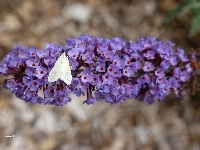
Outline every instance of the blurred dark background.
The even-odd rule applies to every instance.
[[[130,100],[118,105],[111,105],[103,102],[99,102],[89,106],[82,104],[85,99],[84,97],[78,98],[72,95],[73,102],[62,107],[37,105],[26,103],[12,95],[6,89],[0,88],[0,149],[11,150],[77,150],[172,150],[200,150],[200,100],[190,98],[189,93],[182,99],[178,101],[172,94],[163,102],[156,102],[150,105],[134,100]],[[191,48],[195,48],[200,47],[200,38],[199,34],[188,38],[190,14],[183,15],[169,21],[167,25],[160,30],[160,26],[163,18],[166,13],[179,4],[181,0],[94,0],[42,0],[38,1],[30,0],[0,0],[0,56],[1,61],[5,55],[10,52],[11,48],[20,43],[21,44],[28,47],[33,45],[40,49],[44,48],[46,43],[51,43],[64,44],[64,38],[72,38],[82,34],[88,34],[105,38],[109,38],[118,36],[127,40],[135,40],[141,37],[154,36],[163,40],[170,40],[190,53]],[[2,82],[6,78],[1,75],[0,80]],[[6,137],[4,136],[14,136],[15,137]]]

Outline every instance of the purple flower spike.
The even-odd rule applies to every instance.
[[[93,104],[97,101],[104,101],[113,104],[119,104],[129,99],[136,99],[151,104],[155,101],[163,101],[166,96],[173,92],[178,96],[185,92],[182,87],[184,83],[188,81],[197,67],[193,67],[196,61],[195,54],[193,54],[190,59],[181,48],[175,49],[174,46],[175,44],[169,41],[167,42],[157,40],[155,37],[140,38],[136,42],[130,41],[126,41],[118,37],[108,39],[104,39],[101,37],[95,37],[88,35],[81,35],[71,39],[66,39],[66,45],[62,46],[51,43],[46,45],[46,49],[38,50],[33,46],[28,48],[19,45],[13,48],[11,52],[4,58],[0,66],[0,73],[6,76],[13,76],[9,79],[6,79],[2,85],[18,97],[26,102],[30,102],[34,104],[39,104],[61,106],[65,105],[72,100],[69,96],[70,92],[78,96],[87,95],[87,99],[83,102],[89,105]],[[70,85],[65,84],[62,80],[58,80],[50,84],[47,79],[50,72],[59,57],[63,53],[65,53],[69,60],[69,64],[73,78]],[[42,97],[40,97],[42,91]]]

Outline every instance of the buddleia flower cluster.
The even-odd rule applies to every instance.
[[[35,46],[25,47],[21,45],[17,45],[3,60],[0,66],[0,73],[11,78],[5,80],[2,86],[9,90],[17,97],[27,102],[49,105],[63,106],[72,101],[68,94],[72,93],[78,96],[86,95],[87,97],[84,103],[89,104],[93,104],[97,101],[104,101],[113,104],[119,104],[129,99],[136,99],[151,104],[155,101],[163,101],[167,95],[174,91],[176,96],[180,96],[184,92],[182,88],[183,84],[189,80],[194,70],[190,60],[195,60],[195,54],[190,58],[185,54],[183,49],[175,48],[175,44],[169,41],[165,42],[154,37],[141,38],[136,41],[127,41],[118,37],[107,39],[98,36],[94,37],[89,35],[81,35],[75,38],[66,39],[66,44],[63,46],[50,43],[45,46],[47,47],[38,51]],[[50,72],[59,56],[63,54],[64,52],[68,57],[73,79],[70,85],[68,85],[61,80],[49,83],[47,79]]]

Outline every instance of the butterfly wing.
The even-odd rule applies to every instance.
[[[60,78],[61,74],[61,69],[60,69],[62,64],[62,60],[64,55],[63,56],[64,52],[58,59],[55,64],[51,71],[50,72],[48,78],[48,82],[54,82],[58,80]]]
[[[71,69],[70,71],[69,61],[67,57],[66,58],[65,53],[63,53],[58,59],[55,64],[51,71],[50,72],[48,78],[48,82],[54,82],[58,80],[59,79],[60,79],[66,83],[66,84],[70,85],[72,80]]]
[[[67,85],[70,85],[72,80],[71,69],[70,71],[69,61],[67,57],[65,56],[62,61],[62,64],[60,70],[61,68],[61,74],[60,79],[64,81]]]

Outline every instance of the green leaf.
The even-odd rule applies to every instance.
[[[191,3],[193,7],[194,5],[193,6],[194,2],[193,1],[195,0],[187,0],[177,6],[176,8],[172,10],[168,13],[166,15],[163,20],[161,24],[161,28],[166,25],[167,22],[171,19],[177,16],[183,12],[183,10],[186,12],[188,12],[190,7],[191,10]]]
[[[200,9],[200,0],[192,0],[192,1],[188,7],[189,11],[193,13],[194,14],[198,13]]]
[[[189,34],[190,37],[194,36],[198,31],[200,27],[200,11],[196,14],[194,14],[196,15],[192,18],[190,31]]]

